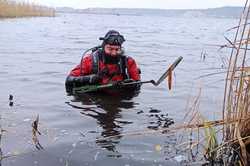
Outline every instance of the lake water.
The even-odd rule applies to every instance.
[[[64,165],[121,165],[125,166],[140,165],[167,165],[180,164],[178,160],[178,150],[167,150],[169,142],[175,142],[176,138],[160,132],[152,134],[137,134],[133,135],[128,133],[144,133],[166,128],[174,121],[173,126],[182,123],[185,114],[196,96],[201,92],[199,111],[207,120],[214,120],[220,118],[223,97],[226,60],[229,56],[230,50],[224,49],[218,51],[219,47],[212,46],[209,44],[226,44],[224,37],[226,30],[236,25],[238,20],[232,19],[198,18],[174,18],[155,16],[132,16],[69,14],[59,14],[53,18],[34,18],[6,19],[0,20],[0,96],[1,126],[4,131],[1,142],[3,154],[9,157],[2,160],[2,165],[8,166],[45,165],[59,166]],[[133,97],[109,96],[87,96],[79,98],[66,95],[64,84],[66,76],[73,67],[79,63],[83,52],[87,49],[100,44],[99,37],[104,35],[109,29],[115,29],[121,32],[126,38],[124,45],[127,54],[135,58],[142,72],[142,80],[157,79],[177,57],[183,56],[183,60],[174,71],[172,91],[168,90],[167,83],[163,82],[158,88],[148,84],[143,86],[140,93]],[[38,137],[44,150],[37,150],[32,141],[32,129],[31,124],[39,114],[39,129],[42,134]],[[9,94],[13,95],[14,106],[9,106]],[[201,56],[202,52],[206,56]]]

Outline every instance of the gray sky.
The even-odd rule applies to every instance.
[[[97,7],[114,8],[116,7],[121,8],[151,8],[172,9],[188,9],[207,8],[211,8],[225,6],[244,6],[245,0],[24,0],[27,1],[33,1],[40,4],[54,7],[61,6],[71,7],[78,8],[84,8]]]

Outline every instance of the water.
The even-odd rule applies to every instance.
[[[1,143],[3,154],[11,156],[2,161],[2,165],[55,165],[169,165],[178,164],[173,154],[166,153],[165,148],[170,141],[174,142],[175,138],[160,133],[154,134],[132,135],[127,133],[138,131],[142,132],[152,131],[166,127],[174,121],[176,125],[183,121],[184,115],[201,88],[200,106],[199,110],[206,119],[213,120],[220,117],[222,104],[225,73],[213,75],[208,77],[199,77],[207,74],[225,71],[223,62],[229,55],[229,50],[220,50],[216,47],[206,44],[225,44],[226,42],[223,37],[225,30],[236,25],[237,20],[231,19],[199,18],[175,18],[152,16],[127,16],[68,14],[62,14],[52,18],[29,18],[0,20],[0,73],[1,91],[0,95],[1,125],[5,131]],[[81,60],[81,55],[86,49],[99,44],[98,38],[106,33],[110,29],[120,30],[127,40],[124,45],[127,54],[135,58],[142,71],[142,80],[158,79],[162,72],[179,56],[183,56],[184,60],[179,64],[174,73],[173,89],[169,91],[165,82],[158,87],[150,85],[144,85],[139,94],[133,97],[105,96],[91,96],[76,98],[66,95],[64,87],[65,78],[69,72]],[[37,151],[32,142],[31,124],[39,113],[39,129],[42,135],[38,137],[45,150]],[[13,95],[13,106],[10,108],[8,99],[10,94]],[[205,58],[201,57],[201,51],[206,52]]]

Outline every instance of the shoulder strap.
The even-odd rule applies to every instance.
[[[127,60],[128,62],[128,57],[123,55],[122,57],[121,55],[121,61],[120,66],[121,72],[124,78],[125,79],[129,79],[130,78],[128,72],[128,65]]]
[[[91,54],[92,58],[92,72],[93,74],[97,74],[99,71],[99,55],[98,51],[96,51]]]

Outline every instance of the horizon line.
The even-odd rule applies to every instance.
[[[77,10],[95,9],[145,9],[160,10],[199,10],[214,9],[220,8],[231,7],[239,7],[243,8],[245,6],[233,6],[227,5],[225,6],[216,7],[204,8],[171,8],[173,9],[167,8],[146,8],[148,7],[141,8],[135,7],[137,8],[119,7],[94,7],[82,8],[78,8],[66,6],[58,6],[53,8],[69,8]]]

